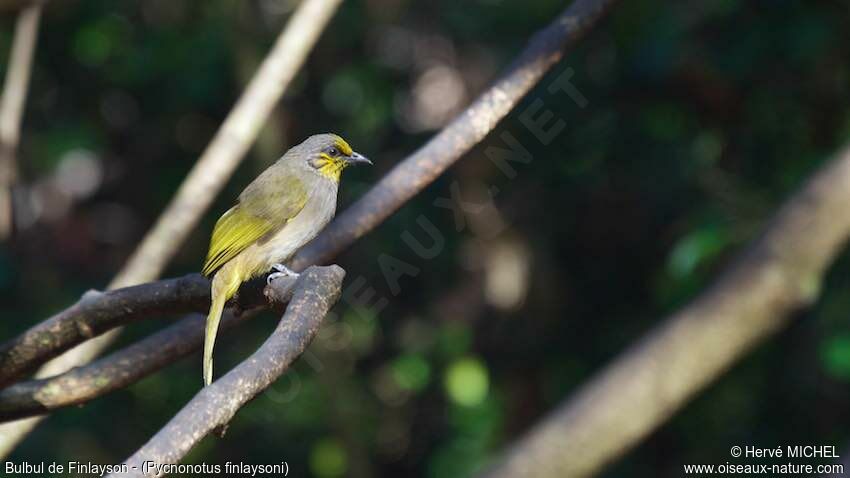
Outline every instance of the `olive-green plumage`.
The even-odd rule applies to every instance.
[[[334,216],[339,180],[343,169],[349,165],[369,162],[365,157],[353,151],[343,139],[333,134],[319,134],[311,137],[291,149],[246,187],[239,197],[237,204],[222,215],[215,225],[202,274],[212,277],[211,295],[212,301],[207,319],[203,364],[204,383],[208,385],[212,380],[212,355],[219,322],[225,304],[236,292],[243,282],[267,272],[274,266],[288,261],[298,249],[315,237]]]

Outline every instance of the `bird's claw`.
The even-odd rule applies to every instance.
[[[288,276],[287,274],[280,272],[276,272],[268,275],[267,280],[267,285],[271,284],[271,282],[279,278]]]
[[[270,284],[272,281],[282,277],[292,277],[297,278],[300,274],[293,271],[284,265],[282,264],[273,264],[272,269],[276,271],[268,276],[267,280],[267,284]]]

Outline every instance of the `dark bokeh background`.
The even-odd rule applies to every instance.
[[[467,476],[640,336],[707,285],[734,253],[756,234],[773,209],[850,136],[850,10],[842,1],[624,1],[472,154],[337,261],[348,270],[347,285],[361,278],[377,292],[369,307],[343,303],[296,369],[240,412],[224,439],[206,438],[186,462],[290,463],[293,476]],[[104,288],[174,193],[297,3],[289,0],[237,1],[148,0],[143,2],[51,1],[43,21],[21,144],[22,187],[17,238],[0,248],[0,337],[9,337],[73,302],[86,288]],[[345,1],[250,155],[167,271],[168,276],[199,270],[214,220],[253,177],[292,144],[315,132],[336,131],[376,161],[375,167],[348,172],[340,194],[343,208],[469,102],[521,48],[530,33],[546,24],[567,2],[549,0],[405,1]],[[850,329],[850,262],[846,255],[829,272],[820,301],[771,342],[757,350],[608,472],[612,476],[680,476],[684,462],[725,463],[731,445],[846,444],[850,427]],[[12,455],[11,460],[120,462],[166,422],[200,387],[200,358],[195,355],[127,389],[51,417]],[[227,335],[217,350],[219,370],[226,370],[255,349],[275,324],[270,315]],[[534,157],[508,179],[483,152],[511,132]],[[567,126],[545,146],[520,123],[520,112],[539,99]],[[423,258],[411,249],[405,230],[428,246],[420,215],[436,225],[445,242],[435,258]],[[550,94],[546,87],[569,67],[588,104],[583,109],[563,93]],[[477,208],[459,221],[436,198],[450,198],[453,190]],[[167,318],[129,327],[120,341],[125,345],[169,323]],[[6,62],[14,18],[7,16],[0,31],[0,65]],[[387,269],[406,273],[400,280],[387,280]]]

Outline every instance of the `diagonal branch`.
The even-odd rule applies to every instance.
[[[173,419],[139,450],[125,461],[131,472],[120,476],[148,476],[143,473],[145,462],[153,462],[159,464],[177,463],[195,444],[217,427],[226,425],[243,405],[265,389],[288,369],[291,364],[302,354],[315,335],[324,317],[339,297],[344,271],[336,266],[310,268],[299,277],[290,304],[274,332],[254,354],[214,383],[202,389]]]
[[[630,348],[512,446],[504,459],[484,476],[493,477],[560,476],[578,477],[595,475],[606,465],[640,442],[749,351],[788,323],[790,314],[810,304],[817,298],[823,274],[850,237],[850,216],[845,213],[850,200],[850,151],[849,145],[831,162],[824,167],[782,207],[763,233],[728,269],[713,286]]]
[[[27,7],[20,12],[17,19],[10,57],[2,95],[0,99],[0,240],[10,237],[13,227],[13,193],[12,189],[17,181],[17,152],[20,136],[20,130],[35,51],[42,8],[40,2]]]

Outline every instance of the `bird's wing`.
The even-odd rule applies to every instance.
[[[221,216],[214,227],[208,253],[202,272],[206,276],[210,276],[222,266],[246,248],[270,233],[276,232],[303,209],[307,199],[306,187],[296,175],[288,174],[270,178],[261,176],[258,180],[271,180],[263,184],[255,180],[241,195],[239,203]]]

